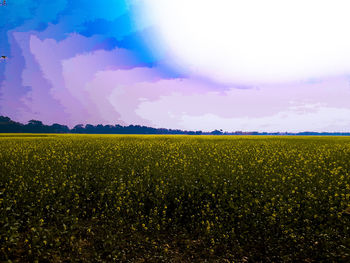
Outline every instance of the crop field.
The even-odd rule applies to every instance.
[[[218,262],[350,262],[350,137],[218,136],[58,135],[2,134],[0,140],[0,262]]]

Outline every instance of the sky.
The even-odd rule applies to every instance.
[[[217,129],[236,131],[298,132],[303,131],[350,132],[350,36],[348,32],[350,3],[344,0],[175,0],[7,0],[7,6],[0,6],[0,56],[8,56],[0,61],[0,114],[25,123],[32,119],[40,120],[47,124],[58,123],[73,126],[79,124],[100,124],[143,125],[161,128],[210,131]]]

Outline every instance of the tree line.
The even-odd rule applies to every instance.
[[[26,125],[12,120],[8,117],[0,116],[0,133],[66,133],[89,134],[170,134],[203,135],[305,135],[303,136],[311,135],[350,136],[350,132],[316,132],[308,131],[295,133],[283,132],[258,132],[254,131],[246,132],[242,131],[228,132],[216,129],[216,130],[210,132],[196,131],[190,131],[177,129],[155,128],[145,126],[135,125],[123,126],[118,124],[114,125],[104,125],[100,124],[96,125],[86,124],[87,125],[79,124],[70,129],[68,126],[55,123],[51,125],[46,125],[38,120],[30,120]]]
[[[91,134],[180,134],[197,135],[201,135],[203,131],[185,131],[178,129],[153,128],[151,127],[136,125],[123,126],[118,124],[116,125],[104,125],[100,124],[96,125],[86,124],[87,125],[79,124],[70,129],[68,126],[55,123],[51,125],[44,125],[41,121],[35,120],[31,120],[26,124],[19,123],[12,120],[8,117],[0,116],[0,132],[3,133],[68,133]]]

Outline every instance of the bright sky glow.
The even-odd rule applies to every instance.
[[[166,46],[169,50],[171,57],[170,63],[174,64],[188,72],[211,78],[217,81],[229,83],[245,83],[249,84],[265,82],[281,82],[333,76],[350,73],[350,35],[348,31],[350,23],[350,2],[345,0],[197,0],[146,0],[145,5],[149,18],[155,26],[159,35],[160,46]]]

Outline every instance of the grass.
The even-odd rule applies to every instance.
[[[329,262],[350,262],[350,137],[220,136],[154,136],[112,135],[47,135],[5,134],[0,137],[0,261],[25,262],[65,262],[69,261],[120,262]]]

